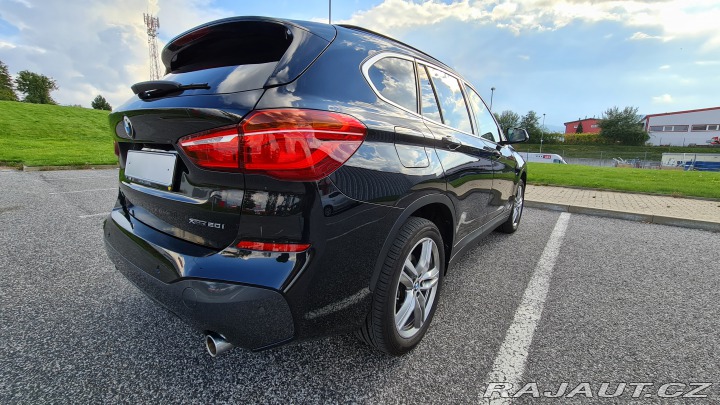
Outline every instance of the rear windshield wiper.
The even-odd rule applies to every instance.
[[[157,80],[153,81],[146,81],[137,83],[131,86],[132,91],[144,100],[161,97],[171,93],[180,93],[186,90],[197,89],[210,89],[209,83],[202,83],[188,84],[184,85],[178,82],[161,80]]]

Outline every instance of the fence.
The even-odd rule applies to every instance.
[[[543,153],[560,154],[568,164],[572,164],[601,167],[628,167],[654,169],[661,169],[661,156],[651,152],[644,152],[640,153],[634,152],[602,151],[584,151],[579,153],[575,153],[559,148],[554,148],[543,148]],[[526,153],[539,153],[539,150],[531,150]]]

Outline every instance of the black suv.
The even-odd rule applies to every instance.
[[[239,17],[210,22],[175,37],[161,52],[166,74],[162,80],[133,84],[134,97],[109,115],[120,165],[118,202],[103,227],[107,253],[121,273],[152,298],[205,334],[207,347],[213,356],[234,345],[257,351],[304,338],[354,330],[370,345],[397,356],[410,350],[422,339],[434,315],[446,270],[480,237],[495,229],[514,233],[522,216],[526,163],[508,144],[527,140],[527,132],[519,128],[502,132],[476,90],[446,65],[413,47],[359,27],[253,17]]]

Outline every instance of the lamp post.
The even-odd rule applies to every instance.
[[[332,0],[329,0],[329,11],[328,20],[328,24],[331,24],[331,16],[332,4]]]
[[[540,149],[540,153],[542,152],[542,148],[544,136],[544,128],[545,118],[546,114],[544,112],[543,115],[543,121],[541,129],[541,140]]]
[[[496,89],[495,87],[491,87],[491,99],[490,108],[489,108],[492,113],[493,98],[494,92]]]

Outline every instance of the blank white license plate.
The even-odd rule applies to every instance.
[[[174,154],[154,152],[136,151],[128,151],[126,162],[125,176],[133,180],[139,180],[139,182],[147,182],[167,187],[172,186],[176,163],[177,156]]]

